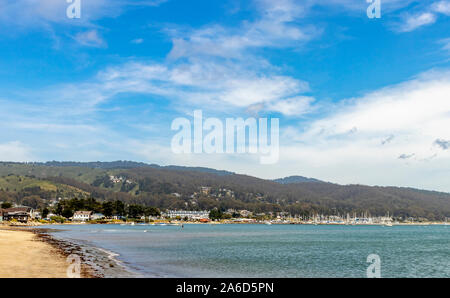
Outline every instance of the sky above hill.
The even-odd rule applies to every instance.
[[[0,161],[37,161],[58,160],[91,161],[132,160],[169,165],[204,166],[267,178],[301,175],[344,184],[391,185],[450,191],[450,1],[381,0],[381,18],[369,18],[366,11],[370,4],[363,0],[250,0],[246,1],[168,0],[81,0],[81,17],[73,19],[67,17],[66,10],[69,5],[65,0],[0,0]],[[264,117],[280,119],[280,156],[277,164],[261,165],[257,156],[250,154],[173,154],[170,144],[175,133],[170,126],[176,117],[192,118],[194,110],[203,110],[203,117],[232,118]]]

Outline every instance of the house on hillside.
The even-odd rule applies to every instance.
[[[91,220],[93,212],[91,211],[76,211],[73,216],[73,220],[76,221],[87,221]]]
[[[247,210],[240,210],[239,212],[242,217],[245,217],[252,216],[252,212],[251,212]]]
[[[211,190],[211,187],[201,186],[200,189],[202,194],[207,195],[209,195]]]

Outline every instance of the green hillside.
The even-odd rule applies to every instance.
[[[389,213],[399,217],[425,218],[434,220],[450,217],[450,194],[409,188],[391,187],[373,187],[361,185],[341,185],[312,180],[301,182],[284,184],[248,176],[202,168],[164,167],[128,162],[98,163],[61,163],[53,162],[49,164],[0,163],[0,200],[14,200],[18,202],[30,196],[39,196],[45,204],[48,199],[57,197],[68,198],[83,198],[90,197],[105,201],[119,200],[131,204],[139,204],[166,209],[185,209],[200,210],[218,208],[223,210],[230,209],[246,209],[257,213],[285,211],[293,215],[309,215],[319,213],[327,215],[368,212],[372,215],[379,216]],[[207,192],[201,191],[202,187],[209,187]]]

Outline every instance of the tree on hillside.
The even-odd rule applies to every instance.
[[[28,196],[23,198],[22,201],[22,205],[34,208],[35,209],[37,209],[44,205],[43,201],[42,200],[39,196],[33,195],[32,196]]]

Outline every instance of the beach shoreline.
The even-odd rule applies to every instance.
[[[69,278],[67,272],[70,264],[66,258],[71,254],[79,255],[81,259],[80,274],[80,278],[101,278],[103,276],[94,270],[91,265],[84,262],[82,253],[80,255],[80,248],[76,245],[67,241],[59,240],[55,239],[49,234],[47,229],[39,229],[32,227],[20,227],[2,226],[0,229],[0,278]]]
[[[88,278],[107,278],[130,277],[140,277],[139,274],[133,271],[116,258],[118,254],[100,247],[95,246],[89,243],[82,242],[72,239],[68,239],[55,236],[56,233],[60,232],[62,230],[44,227],[31,229],[41,240],[57,248],[65,256],[72,254],[78,255],[81,260],[81,264],[82,268],[81,273],[81,277]]]
[[[63,278],[67,277],[67,271],[68,265],[64,256],[61,251],[54,246],[50,244],[40,240],[39,236],[30,231],[26,231],[22,229],[1,227],[0,232],[0,277],[3,278]]]

